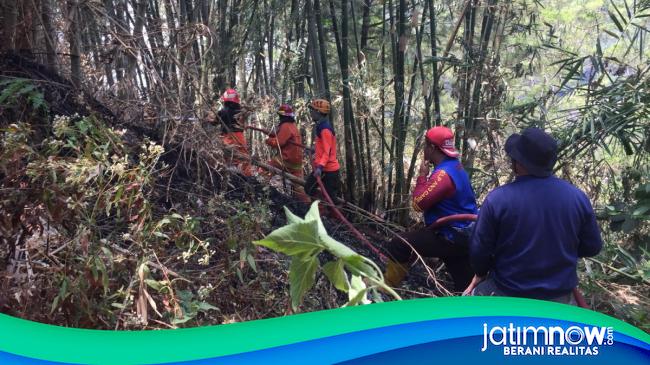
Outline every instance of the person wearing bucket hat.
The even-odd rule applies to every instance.
[[[459,292],[466,288],[473,276],[469,261],[467,246],[472,223],[468,221],[459,221],[435,230],[427,227],[440,218],[456,214],[477,214],[477,208],[475,195],[470,183],[470,179],[457,158],[459,154],[454,145],[454,134],[448,127],[437,126],[428,130],[424,137],[424,161],[419,170],[419,175],[413,193],[413,206],[416,211],[423,212],[426,227],[401,235],[409,244],[400,239],[393,239],[388,247],[391,260],[387,264],[385,276],[386,283],[391,286],[397,286],[406,276],[409,266],[417,257],[416,253],[425,257],[438,257],[443,261],[453,280],[455,290]],[[436,168],[430,173],[429,163],[433,163]]]
[[[557,158],[557,142],[549,135],[540,129],[536,128],[528,128],[521,134],[516,133],[512,135],[506,140],[505,149],[508,156],[522,165],[526,170],[529,175],[540,177],[547,177],[551,175]]]
[[[505,150],[511,161],[511,165],[516,177],[514,181],[490,192],[483,203],[470,244],[470,260],[476,275],[464,294],[526,297],[575,304],[572,293],[578,282],[576,271],[578,258],[597,255],[603,244],[592,205],[585,193],[568,182],[553,176],[553,167],[557,158],[557,142],[540,128],[527,128],[520,134],[513,134],[506,141]]]

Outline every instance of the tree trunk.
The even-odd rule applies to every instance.
[[[313,5],[314,9],[313,10],[318,36],[318,40],[320,60],[320,64],[322,68],[322,79],[324,90],[324,95],[326,99],[331,100],[330,88],[328,70],[326,40],[325,33],[322,24],[322,14],[321,9],[320,0],[312,0],[314,1]]]
[[[322,63],[321,50],[318,34],[317,32],[316,19],[314,12],[313,2],[310,0],[306,0],[306,11],[309,16],[309,20],[307,25],[309,41],[310,45],[313,76],[315,81],[316,96],[327,98],[328,92],[325,83],[324,68]]]
[[[385,63],[386,20],[385,21],[386,8],[386,3],[384,1],[382,11],[382,30],[381,53],[381,85],[380,96],[381,128],[379,132],[381,139],[385,141]],[[382,183],[381,185],[383,189],[383,207],[387,209],[389,202],[387,199],[389,194],[385,186],[386,182],[384,179],[386,174],[385,152],[386,148],[382,144],[381,151],[381,173]]]
[[[354,138],[353,131],[354,117],[352,109],[351,98],[349,86],[349,71],[348,42],[348,11],[347,13],[348,0],[343,0],[341,12],[342,16],[340,37],[339,35],[333,1],[330,0],[330,5],[333,29],[337,43],[337,48],[343,84],[344,129],[345,148],[347,196],[347,200],[355,202],[356,175],[353,140]]]
[[[14,50],[15,48],[16,28],[18,20],[18,5],[19,5],[17,0],[1,0],[2,10],[4,20],[3,23],[3,36],[0,40],[0,49],[5,50]]]
[[[56,70],[57,66],[56,49],[56,34],[53,28],[51,19],[52,9],[51,4],[51,0],[41,0],[41,17],[42,21],[46,53],[46,58],[48,66]]]
[[[393,66],[394,72],[394,85],[395,101],[393,135],[395,139],[395,153],[394,157],[395,165],[395,193],[393,207],[400,209],[397,217],[398,221],[404,223],[407,216],[407,211],[403,209],[405,198],[403,194],[405,193],[404,180],[404,164],[403,159],[404,155],[406,131],[405,124],[404,91],[404,70],[405,52],[407,40],[406,29],[406,0],[399,0],[397,29],[398,37],[398,43],[395,48],[395,62]]]
[[[429,0],[428,2],[430,18],[430,39],[431,55],[433,59],[432,68],[432,74],[433,84],[429,92],[429,102],[427,108],[428,110],[430,107],[431,96],[433,96],[434,110],[434,125],[441,125],[441,119],[440,98],[439,89],[439,81],[437,55],[437,40],[436,17],[434,5],[434,0]]]
[[[473,155],[468,146],[468,138],[476,137],[477,123],[476,121],[480,112],[480,99],[482,87],[483,75],[483,69],[485,64],[485,60],[489,45],[496,6],[496,0],[489,0],[484,11],[481,32],[481,39],[477,56],[478,58],[475,68],[475,77],[468,117],[463,140],[463,162],[470,168],[473,164]]]
[[[78,88],[81,87],[82,76],[80,56],[80,48],[81,38],[80,40],[81,31],[79,23],[79,5],[78,0],[67,0],[67,13],[70,23],[68,35],[68,39],[70,46],[71,77],[71,80],[74,86]]]

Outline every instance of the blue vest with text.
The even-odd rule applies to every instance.
[[[458,159],[453,158],[449,158],[436,166],[432,174],[440,170],[444,170],[452,180],[455,186],[455,194],[451,197],[443,200],[423,213],[426,225],[430,225],[442,217],[458,214],[477,214],[478,212],[475,195],[471,185],[469,177]],[[451,227],[463,228],[468,226],[472,222],[468,221],[455,221],[445,227],[441,227],[439,231],[449,238],[451,234]]]

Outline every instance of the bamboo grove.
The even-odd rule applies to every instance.
[[[343,136],[340,153],[345,157],[344,180],[346,198],[372,211],[386,212],[405,223],[409,190],[420,150],[419,137],[426,128],[438,124],[454,125],[466,167],[483,171],[496,162],[495,151],[502,131],[536,123],[544,123],[565,117],[556,95],[579,88],[587,58],[595,71],[611,68],[639,68],[635,75],[643,82],[643,58],[646,53],[648,1],[621,1],[596,7],[584,2],[599,17],[607,21],[600,33],[611,40],[624,43],[625,54],[603,54],[600,34],[583,42],[599,42],[596,52],[586,56],[570,50],[571,29],[540,21],[540,13],[554,7],[573,3],[560,1],[545,5],[538,1],[456,0],[288,0],[36,0],[22,1],[2,0],[2,47],[27,54],[69,76],[73,82],[101,96],[117,98],[127,105],[137,105],[161,119],[201,117],[226,87],[240,88],[251,109],[286,101],[299,105],[311,97],[324,97],[334,101],[336,126]],[[548,87],[519,103],[527,75],[549,73]],[[557,134],[563,137],[567,148],[575,139],[593,146],[587,129],[571,134],[572,127],[560,124]],[[499,176],[487,174],[480,192],[499,183]],[[590,82],[585,92],[587,104],[598,86]],[[612,135],[603,127],[602,139]],[[565,156],[576,157],[566,149]]]

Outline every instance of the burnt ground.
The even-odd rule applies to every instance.
[[[258,177],[246,177],[226,170],[221,151],[196,136],[196,130],[184,125],[177,126],[175,137],[163,140],[160,123],[144,122],[138,105],[128,108],[112,105],[109,100],[100,101],[85,93],[76,91],[68,81],[49,69],[16,55],[9,54],[0,56],[0,76],[4,79],[24,78],[31,81],[43,95],[49,107],[47,111],[26,111],[27,108],[0,108],[0,128],[19,121],[27,121],[34,130],[34,147],[52,133],[51,123],[55,115],[93,115],[115,128],[124,129],[123,144],[135,151],[148,139],[164,145],[166,151],[161,160],[170,167],[165,174],[159,176],[150,195],[154,217],[160,217],[173,212],[202,218],[199,237],[210,242],[215,249],[208,266],[178,260],[180,250],[171,242],[157,249],[157,258],[164,269],[151,268],[151,277],[158,280],[172,272],[180,279],[174,290],[189,290],[196,292],[208,288],[205,301],[219,308],[217,312],[199,313],[187,326],[234,322],[279,316],[289,313],[288,257],[263,248],[253,247],[251,242],[286,224],[283,207],[287,207],[297,216],[304,216],[309,207]],[[73,282],[79,279],[67,263],[56,260],[27,277],[16,277],[0,268],[0,311],[16,316],[49,323],[92,328],[154,328],[168,326],[166,317],[144,326],[133,319],[136,311],[130,306],[117,310],[113,307],[96,307],[107,304],[107,297],[98,290],[89,294],[96,302],[92,306],[67,299],[61,310],[50,312],[59,290],[61,274]],[[339,307],[347,301],[346,294],[336,291],[319,272],[315,286],[306,296],[300,311],[310,311]],[[412,268],[406,281],[397,291],[405,299],[441,295],[422,264],[418,263]],[[109,274],[110,290],[130,287],[129,281],[142,257],[129,256],[128,245],[108,247],[116,255],[125,255]],[[357,240],[340,221],[322,218],[330,235],[383,267],[372,251]],[[369,234],[370,240],[381,249],[389,239],[381,225],[347,213],[358,229]],[[53,242],[35,239],[36,250],[58,250]],[[11,247],[13,241],[7,238],[0,250],[8,258],[17,247]],[[169,297],[153,293],[153,300],[168,307]],[[438,269],[435,275],[442,284],[449,283],[445,274]],[[242,259],[242,250],[253,256],[254,266]],[[322,253],[319,258],[322,265],[333,258],[327,253]],[[85,319],[77,313],[81,304],[89,312]],[[435,260],[426,260],[430,267],[439,268]],[[18,212],[15,218],[17,223],[22,213]],[[0,171],[0,181],[6,177]]]

